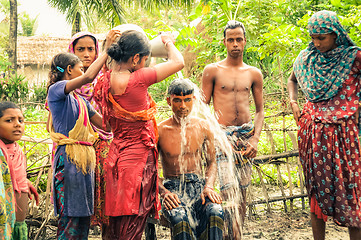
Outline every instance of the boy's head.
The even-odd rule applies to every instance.
[[[22,136],[23,135],[25,126],[24,121],[24,117],[22,113],[20,108],[15,104],[11,102],[1,102],[0,105],[0,140],[1,140],[6,144],[12,143],[19,140]]]
[[[176,79],[171,82],[171,83],[168,88],[168,93],[167,102],[170,107],[171,107],[174,114],[177,118],[184,118],[188,116],[192,110],[193,106],[194,94],[194,85],[190,80],[186,79]]]
[[[243,34],[244,36],[242,37],[246,38],[246,31],[244,26],[243,23],[240,22],[235,20],[231,20],[227,22],[226,27],[225,27],[223,32],[224,36],[225,39],[226,37],[226,33],[228,29],[232,29],[241,28],[243,30]]]

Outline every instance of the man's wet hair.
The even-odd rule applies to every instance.
[[[4,113],[5,110],[10,109],[20,109],[20,107],[14,103],[9,101],[4,101],[6,102],[0,102],[0,118],[3,117]]]
[[[179,78],[172,81],[168,88],[168,95],[173,95],[182,96],[189,95],[194,93],[194,85],[190,80],[186,79]]]
[[[244,37],[246,37],[246,31],[244,26],[243,23],[240,22],[235,20],[231,20],[229,21],[228,21],[223,33],[224,33],[224,37],[226,37],[226,30],[228,29],[232,29],[239,28],[239,27],[243,29]]]

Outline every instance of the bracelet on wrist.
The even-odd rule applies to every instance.
[[[174,43],[170,40],[167,40],[164,44],[166,48],[169,43]]]
[[[295,100],[291,99],[290,102],[290,104],[294,103],[298,104],[297,100]]]
[[[209,189],[213,190],[214,191],[213,187],[205,186],[204,189],[208,188]]]

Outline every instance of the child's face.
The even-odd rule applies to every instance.
[[[84,74],[84,69],[83,64],[84,63],[80,62],[76,64],[75,64],[73,68],[71,68],[71,72],[69,72],[70,78],[71,79],[78,77]]]
[[[0,138],[5,144],[12,143],[19,140],[22,136],[24,132],[25,125],[24,122],[24,118],[22,113],[20,109],[14,108],[9,108],[3,111],[3,115],[0,119]]]

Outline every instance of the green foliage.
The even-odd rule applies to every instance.
[[[38,103],[44,103],[46,99],[47,95],[47,87],[45,82],[44,82],[39,85],[35,85],[35,83],[32,88],[33,94],[31,98],[31,101]]]
[[[342,23],[350,33],[350,36],[359,46],[361,42],[360,1],[346,0],[318,0],[304,1],[282,0],[265,0],[255,1],[249,0],[241,1],[212,0],[208,1],[202,1],[194,10],[190,16],[191,21],[201,16],[204,29],[200,34],[196,32],[195,41],[198,45],[193,49],[197,54],[195,74],[199,79],[206,64],[218,61],[226,57],[226,52],[222,42],[223,36],[223,30],[228,20],[235,19],[244,23],[246,27],[246,33],[247,43],[244,55],[244,60],[247,64],[258,67],[262,72],[264,76],[264,90],[267,93],[285,90],[286,83],[282,85],[274,79],[281,79],[286,80],[292,68],[293,61],[302,49],[306,47],[310,40],[306,27],[309,17],[316,11],[325,9],[335,11],[338,15]]]
[[[48,154],[50,149],[48,144],[38,143],[25,142],[19,141],[19,143],[22,147],[26,155],[29,169],[33,169],[42,165],[43,161],[50,157]],[[27,104],[25,109],[23,113],[26,121],[29,122],[44,121],[48,117],[48,112],[43,106],[29,105]],[[27,124],[25,127],[25,131],[24,136],[26,136],[35,139],[45,139],[49,138],[49,133],[46,131],[45,124]],[[39,189],[44,192],[46,191],[47,176],[43,175],[40,180]],[[34,182],[36,178],[29,179]]]
[[[107,23],[111,27],[118,25],[122,22],[122,15],[124,10],[118,1],[108,0],[109,1],[95,0],[91,1],[87,0],[76,0],[72,1],[66,0],[48,0],[49,5],[57,9],[61,12],[65,14],[68,22],[74,27],[75,21],[77,16],[78,16],[85,21],[86,25],[91,29],[95,23],[94,20],[101,20]]]
[[[0,0],[0,11],[5,17],[0,23],[0,69],[8,59],[8,57],[6,49],[8,48],[9,44],[9,16],[10,4],[8,0]],[[1,68],[2,72],[4,71]]]
[[[0,0],[0,12],[6,16],[7,19],[9,14],[10,16],[10,4],[9,0]]]
[[[349,32],[351,39],[357,44],[355,45],[361,46],[361,20],[360,22],[361,16],[361,5],[357,6],[352,6],[349,11],[345,17],[341,19],[341,23],[345,26],[346,26]]]
[[[4,78],[0,79],[0,97],[1,101],[11,101],[17,103],[23,102],[24,100],[28,99],[29,88],[28,87],[28,82],[26,81],[24,76],[15,74],[9,72],[7,72],[11,74],[5,74]]]
[[[261,180],[259,177],[255,168],[259,168],[262,174],[264,184],[277,186],[279,183],[278,174],[276,164],[265,164],[261,165],[253,166],[254,169],[252,175],[252,183],[258,186],[261,185]],[[298,172],[298,165],[294,162],[290,162],[291,169],[290,172],[291,177],[293,186],[300,186]],[[288,174],[288,170],[284,164],[279,166],[281,167],[280,168],[282,183],[285,187],[289,187],[290,183]]]
[[[35,33],[38,25],[37,20],[39,15],[38,14],[35,18],[31,18],[25,11],[18,16],[22,27],[21,35],[26,36],[33,36]]]

